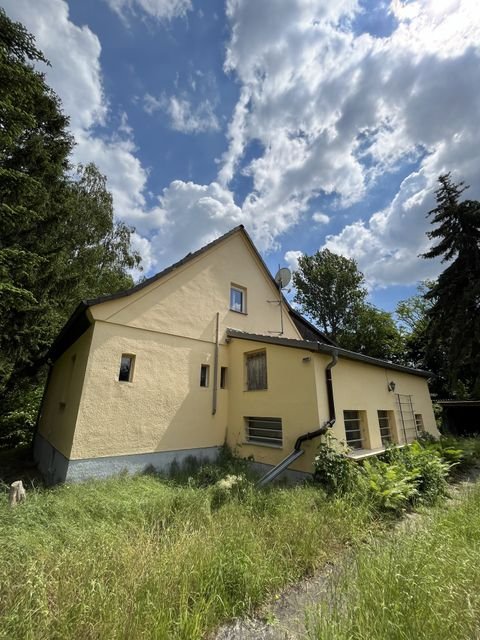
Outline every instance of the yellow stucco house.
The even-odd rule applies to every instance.
[[[242,225],[130,290],[80,303],[50,350],[52,365],[35,435],[34,454],[40,469],[50,483],[106,476],[125,470],[136,472],[151,466],[166,470],[173,460],[180,462],[189,456],[213,460],[225,441],[241,457],[253,457],[257,465],[267,471],[291,454],[286,464],[291,473],[310,473],[318,439],[309,440],[307,434],[327,425],[338,440],[348,442],[355,456],[365,456],[382,450],[389,441],[402,444],[415,439],[418,428],[437,434],[427,382],[429,374],[341,349],[292,309],[284,297]]]

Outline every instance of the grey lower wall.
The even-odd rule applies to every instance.
[[[92,459],[70,460],[68,466],[66,480],[70,482],[80,481],[91,478],[104,478],[124,472],[133,473],[142,473],[152,468],[161,472],[168,472],[173,462],[181,464],[192,457],[199,461],[212,462],[216,460],[222,447],[209,447],[184,450],[169,451],[96,458]]]
[[[173,462],[181,465],[192,457],[199,461],[214,462],[218,457],[221,447],[213,447],[126,455],[77,460],[69,460],[51,445],[47,440],[37,433],[34,442],[34,459],[47,484],[52,485],[64,482],[77,482],[94,478],[106,478],[123,472],[134,473],[141,473],[153,468],[157,471],[168,473]],[[312,478],[311,474],[290,469],[286,469],[274,482],[300,483]],[[261,477],[271,470],[274,466],[258,462],[250,462],[251,469]]]
[[[189,459],[194,458],[199,461],[212,462],[216,460],[222,447],[195,448],[194,449],[136,454],[77,460],[68,460],[45,439],[38,432],[35,437],[34,448],[34,459],[47,484],[51,485],[63,482],[76,482],[94,478],[106,478],[123,472],[132,473],[141,473],[153,468],[157,471],[168,472],[173,462],[180,465]]]
[[[47,484],[52,485],[65,481],[67,475],[69,460],[44,438],[37,432],[35,435],[33,447],[33,454],[34,460],[37,464],[38,468]]]

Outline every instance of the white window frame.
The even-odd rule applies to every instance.
[[[247,313],[247,292],[246,288],[235,284],[231,284],[230,289],[230,310],[235,312],[245,314]],[[241,303],[240,308],[235,308],[232,295],[235,291],[235,293],[240,293],[241,297]]]

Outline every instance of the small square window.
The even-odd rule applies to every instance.
[[[227,367],[221,367],[220,374],[220,388],[222,389],[226,389],[227,385]]]
[[[124,382],[131,382],[133,378],[133,372],[135,357],[134,355],[126,354],[122,354],[121,359],[119,374],[118,380]]]
[[[203,387],[208,387],[209,385],[209,369],[210,369],[209,365],[202,364],[201,366],[200,379],[200,386]]]
[[[246,313],[246,289],[236,286],[232,285],[230,292],[230,309],[234,311],[242,313]]]

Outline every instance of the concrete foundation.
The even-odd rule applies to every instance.
[[[214,462],[218,457],[221,447],[210,447],[172,451],[154,452],[149,453],[76,460],[68,460],[38,433],[34,445],[34,458],[48,485],[57,484],[63,482],[76,482],[94,478],[98,479],[105,478],[124,472],[132,474],[141,473],[153,468],[155,471],[168,472],[173,462],[180,465],[190,458],[194,458],[201,462]]]

